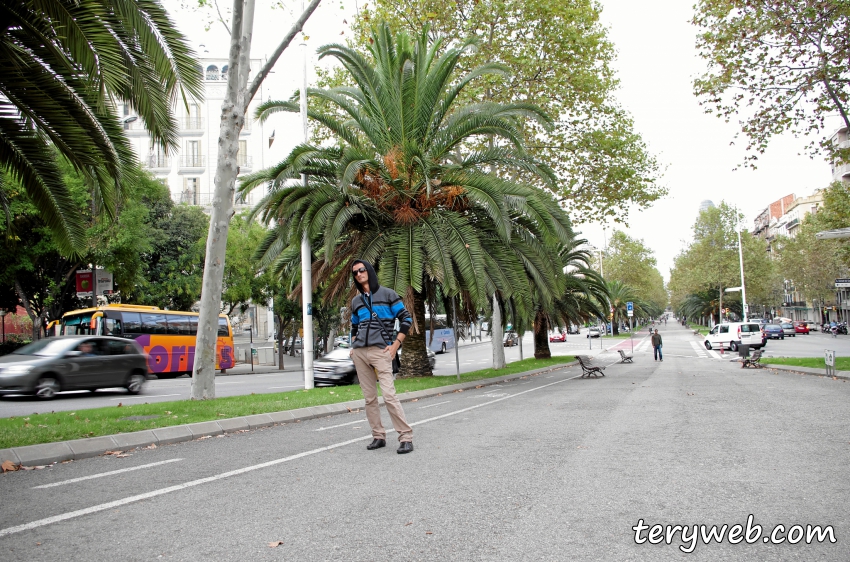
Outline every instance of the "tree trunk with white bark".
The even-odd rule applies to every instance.
[[[492,336],[491,338],[493,365],[493,369],[501,369],[505,367],[506,363],[504,351],[503,334],[501,312],[496,294],[494,292],[492,304],[493,308],[491,331]]]

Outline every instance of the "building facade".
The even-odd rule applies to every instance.
[[[226,59],[198,59],[204,74],[204,101],[190,100],[188,106],[179,101],[174,109],[179,125],[179,146],[173,153],[165,153],[161,148],[153,146],[143,121],[136,116],[128,105],[123,105],[123,125],[143,168],[149,171],[169,188],[173,202],[201,206],[206,210],[210,208],[215,191],[214,180],[218,154],[218,143],[221,108],[225,96],[228,72],[228,63]],[[256,107],[264,101],[262,86],[249,106],[239,140],[238,162],[241,176],[265,167],[266,143],[264,126],[253,119]],[[257,189],[244,201],[237,195],[236,210],[251,206],[265,195],[265,190]],[[251,74],[255,75],[261,67],[262,61],[258,59],[251,59]]]

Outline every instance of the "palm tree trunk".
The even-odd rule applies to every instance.
[[[401,356],[401,368],[399,376],[405,377],[426,376],[434,376],[427,358],[427,343],[425,333],[425,309],[426,297],[424,293],[414,291],[413,298],[413,309],[412,313],[415,319],[415,324],[420,329],[416,333],[412,327],[403,341],[404,350]]]
[[[551,358],[551,352],[548,343],[548,334],[549,328],[548,317],[542,308],[538,308],[533,326],[534,342],[534,355],[535,359],[546,359]]]

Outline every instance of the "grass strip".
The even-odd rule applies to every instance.
[[[338,387],[326,387],[277,393],[236,396],[199,401],[187,400],[112,406],[99,408],[0,418],[0,449],[154,429],[171,426],[345,402],[362,399],[363,395],[359,385]],[[395,385],[397,394],[504,376],[567,363],[575,359],[571,356],[559,356],[540,360],[531,358],[510,363],[502,370],[485,369],[460,375],[460,380],[455,376],[421,377],[397,379]]]
[[[824,357],[791,358],[789,357],[761,357],[761,363],[779,364],[793,366],[826,369]],[[850,357],[835,357],[835,368],[838,370],[850,371]]]

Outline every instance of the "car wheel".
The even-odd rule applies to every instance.
[[[711,350],[712,348],[712,346],[710,342],[705,340],[704,345],[707,350]]]
[[[738,346],[736,342],[732,341],[731,343],[730,341],[730,350],[734,352],[735,352],[738,350]]]
[[[38,398],[46,400],[53,399],[57,393],[62,389],[57,379],[50,376],[46,376],[39,379],[36,384],[36,391],[35,393]]]
[[[142,374],[137,372],[130,375],[128,379],[126,384],[126,388],[129,394],[136,395],[140,393],[146,381],[146,377]]]

